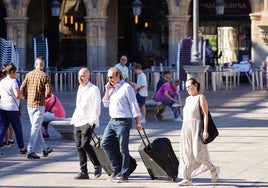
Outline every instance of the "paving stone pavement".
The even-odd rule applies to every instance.
[[[268,187],[268,116],[268,92],[256,90],[252,91],[250,85],[246,83],[227,91],[206,91],[206,96],[209,103],[209,108],[221,135],[212,143],[208,145],[212,162],[221,168],[220,178],[217,183],[210,183],[210,173],[208,172],[200,175],[193,179],[194,187],[200,186],[205,187]],[[49,127],[50,138],[46,142],[55,149],[48,157],[37,160],[29,160],[18,154],[19,152],[17,145],[7,148],[0,149],[0,152],[6,154],[0,158],[0,187],[15,188],[22,188],[26,187],[35,188],[47,188],[51,187],[60,188],[80,188],[84,187],[95,188],[110,188],[114,187],[135,188],[176,188],[179,177],[175,183],[169,180],[151,180],[138,152],[138,148],[141,143],[138,133],[133,127],[131,131],[130,142],[130,153],[136,159],[138,164],[137,168],[130,177],[128,183],[112,183],[107,181],[108,176],[105,172],[100,178],[94,179],[92,163],[88,163],[90,174],[90,180],[74,180],[73,178],[79,171],[78,157],[73,140],[63,140],[60,135],[53,127]],[[177,156],[179,156],[179,144],[181,123],[173,121],[171,110],[165,110],[163,121],[149,121],[143,125],[147,132],[151,140],[158,137],[168,137],[171,141],[174,149]],[[74,111],[76,92],[60,92],[56,93],[62,102],[67,112],[69,118]],[[27,145],[30,131],[30,125],[24,101],[24,111],[22,117],[25,145]],[[97,134],[101,135],[109,119],[108,113],[107,109],[102,108],[101,119],[101,127],[96,130]],[[187,91],[181,91],[183,102],[187,95]],[[41,155],[41,152],[37,144],[37,153]]]

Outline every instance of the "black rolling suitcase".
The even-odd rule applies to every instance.
[[[175,182],[177,178],[178,174],[178,169],[179,163],[178,159],[175,154],[170,141],[168,138],[158,138],[156,139],[151,143],[148,138],[144,129],[143,130],[143,136],[140,131],[138,131],[143,143],[140,145],[138,150],[142,160],[148,172],[151,177],[151,179],[170,179]]]
[[[110,162],[105,152],[101,146],[100,145],[100,136],[99,138],[93,130],[92,137],[92,144],[91,144],[93,148],[100,163],[101,163],[102,167],[109,176],[112,174],[112,166],[111,168]],[[130,164],[129,169],[128,176],[133,173],[137,166],[137,163],[135,159],[131,156],[130,157]],[[118,139],[116,139],[115,142],[115,148],[116,146],[118,153],[118,155],[121,159],[121,153],[120,155],[119,148]]]

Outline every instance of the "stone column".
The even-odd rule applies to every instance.
[[[201,60],[200,55],[198,51],[198,36],[199,16],[199,0],[193,0],[193,47],[194,49],[192,51],[191,61],[192,65],[187,66],[183,66],[184,69],[187,74],[187,79],[191,78],[192,77],[196,78],[200,84],[200,93],[204,94],[205,92],[205,72],[208,70],[209,66],[203,66]]]
[[[185,70],[187,74],[187,79],[192,78],[193,78],[197,79],[200,84],[200,93],[204,94],[205,92],[205,73],[209,68],[209,66],[208,65],[204,66],[194,65],[189,65],[187,66],[183,66],[183,67]]]
[[[251,61],[252,59],[253,63],[262,62],[264,59],[266,55],[266,51],[262,49],[264,49],[266,48],[261,39],[261,32],[259,27],[258,26],[261,20],[261,14],[259,13],[255,14],[250,14],[251,24],[251,39],[252,43],[251,54]]]
[[[17,68],[24,69],[26,68],[26,49],[27,29],[27,23],[29,18],[27,17],[7,17],[3,19],[6,21],[7,25],[7,40],[11,40],[16,42],[17,50],[18,48],[19,58],[19,67]]]
[[[190,16],[186,15],[170,15],[166,17],[168,17],[169,25],[169,56],[168,58],[169,62],[169,66],[171,66],[173,64],[177,65],[178,46],[180,39],[183,39],[188,37],[188,33],[185,32],[188,31],[184,28],[188,28],[188,27]]]
[[[94,69],[101,68],[105,67],[107,62],[106,57],[107,57],[106,46],[106,24],[108,18],[106,17],[85,17],[85,19],[87,26],[87,67]]]
[[[263,11],[261,12],[250,14],[251,24],[251,33],[252,47],[252,51],[251,56],[255,67],[257,66],[255,65],[261,66],[262,63],[267,55],[268,37],[268,0],[264,0],[263,9]]]

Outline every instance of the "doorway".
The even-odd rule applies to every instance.
[[[161,62],[164,65],[168,65],[167,56],[168,58],[168,22],[167,18],[168,12],[166,1],[158,0],[142,0],[142,11],[136,23],[132,11],[132,4],[133,0],[119,0],[118,3],[118,52],[119,56],[125,53],[129,58],[129,62],[136,62],[142,65],[143,69],[151,67],[153,65],[159,65]]]

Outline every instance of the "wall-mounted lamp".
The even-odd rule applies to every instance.
[[[93,6],[93,8],[96,8],[97,4],[97,0],[92,0]]]
[[[58,17],[60,13],[60,3],[56,0],[54,0],[51,4],[51,15],[54,17]]]
[[[133,14],[135,18],[135,24],[138,24],[138,16],[142,15],[141,14],[142,4],[142,2],[138,0],[134,0],[132,4]]]
[[[179,6],[180,4],[180,0],[175,0],[176,6]]]
[[[144,25],[145,28],[148,28],[149,24],[148,26],[148,22],[145,22]]]
[[[12,0],[11,2],[14,9],[16,9],[19,3],[19,0]]]
[[[138,0],[134,0],[132,4],[133,14],[135,16],[140,16],[141,15],[142,3],[142,2]]]
[[[215,7],[216,15],[223,15],[224,13],[224,4],[225,6],[224,0],[216,0],[215,3]]]

